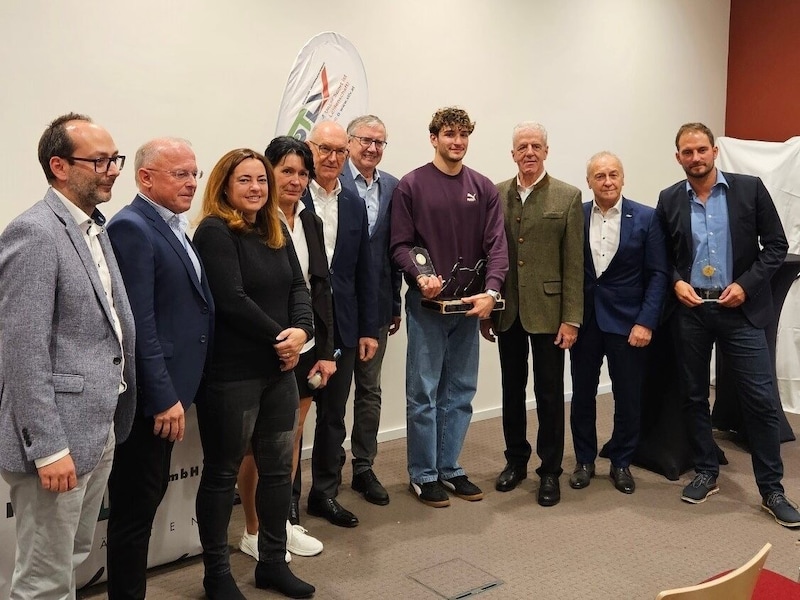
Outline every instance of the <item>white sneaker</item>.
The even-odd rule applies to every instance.
[[[245,529],[239,545],[240,550],[246,554],[257,560],[259,555],[258,550],[258,533],[254,534],[249,534]],[[285,556],[285,562],[288,563],[291,561],[291,555],[287,549]]]
[[[299,525],[292,525],[287,519],[286,523],[287,541],[287,551],[295,555],[308,557],[317,555],[323,551],[323,545],[321,541],[307,534],[307,530]]]

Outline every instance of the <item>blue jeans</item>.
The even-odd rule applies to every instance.
[[[479,354],[479,319],[459,315],[442,315],[420,306],[421,295],[417,289],[409,289],[406,296],[407,330],[408,337],[406,375],[407,417],[407,447],[408,471],[412,482],[424,483],[465,474],[458,461],[472,414],[472,400],[476,392]]]
[[[696,472],[705,471],[718,475],[719,465],[713,438],[709,402],[709,367],[713,342],[717,343],[718,351],[723,353],[738,390],[742,405],[743,419],[748,435],[755,478],[761,495],[765,496],[774,491],[782,491],[783,466],[780,454],[779,423],[771,363],[764,330],[754,327],[740,309],[731,309],[707,303],[695,308],[679,306],[678,323],[682,351],[679,358],[684,381],[687,387],[685,409],[690,429]]]
[[[196,501],[196,511],[206,576],[217,577],[230,573],[228,530],[239,466],[248,446],[252,447],[259,477],[256,492],[256,506],[259,523],[259,560],[263,562],[281,562],[285,560],[286,532],[285,525],[291,497],[291,474],[294,433],[297,422],[298,394],[294,374],[290,371],[271,377],[238,381],[208,381],[202,398],[196,403],[200,436],[204,454],[202,475]]]

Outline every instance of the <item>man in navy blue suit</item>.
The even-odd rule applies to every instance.
[[[136,327],[137,412],[130,437],[116,448],[109,484],[110,514],[108,524],[108,592],[110,600],[145,598],[147,558],[150,534],[155,514],[169,483],[171,453],[175,442],[184,439],[185,412],[193,402],[199,387],[213,330],[213,300],[198,256],[186,234],[187,221],[184,213],[189,209],[202,173],[198,169],[194,153],[186,140],[161,138],[145,143],[136,153],[135,166],[138,195],[111,220],[107,229],[128,292]]]
[[[695,477],[683,490],[682,501],[697,504],[718,492],[719,461],[713,437],[709,403],[709,369],[712,347],[715,343],[729,365],[742,406],[756,482],[762,499],[761,507],[785,527],[800,527],[800,513],[784,494],[778,413],[780,405],[773,379],[773,366],[766,340],[765,329],[774,318],[770,279],[784,261],[789,246],[778,213],[764,183],[757,177],[721,172],[714,166],[718,151],[711,130],[701,123],[687,123],[680,127],[676,136],[676,158],[687,178],[660,192],[657,209],[667,240],[678,332],[681,342],[680,365],[685,391],[684,403],[694,455]]]
[[[369,241],[368,219],[364,200],[342,188],[339,178],[349,152],[347,132],[338,124],[329,120],[314,125],[307,141],[313,154],[315,175],[302,199],[306,207],[321,218],[333,292],[334,324],[334,343],[341,351],[336,373],[317,396],[317,416],[312,457],[312,485],[308,499],[308,514],[325,518],[336,526],[353,527],[358,525],[357,517],[339,504],[336,498],[341,480],[341,471],[345,461],[345,453],[342,444],[346,436],[345,413],[356,360],[366,362],[373,358],[378,346],[377,307]]]
[[[635,483],[629,468],[639,437],[643,377],[645,370],[647,347],[659,322],[668,280],[665,239],[654,209],[623,197],[624,173],[620,159],[609,151],[593,155],[587,165],[587,181],[595,199],[584,204],[584,320],[576,343],[570,350],[573,387],[570,418],[577,464],[569,481],[571,488],[580,489],[588,486],[594,474],[597,451],[596,416],[596,398],[603,356],[607,357],[615,404],[613,435],[607,449],[611,461],[610,476],[617,490],[630,495],[635,491]]]
[[[339,178],[343,189],[361,197],[366,204],[372,265],[376,285],[378,318],[378,350],[371,361],[356,361],[354,373],[355,388],[351,442],[353,470],[352,488],[373,504],[384,505],[389,504],[389,495],[372,470],[377,453],[377,440],[381,411],[381,369],[389,336],[397,332],[401,321],[401,273],[392,267],[389,251],[390,225],[390,205],[393,192],[399,180],[385,171],[377,170],[387,143],[387,132],[384,123],[375,115],[363,115],[352,120],[347,127],[349,139],[349,158]]]

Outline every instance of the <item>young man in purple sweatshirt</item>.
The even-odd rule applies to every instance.
[[[393,260],[403,271],[409,286],[406,297],[408,343],[406,372],[408,469],[410,477],[410,490],[425,504],[436,507],[449,506],[449,492],[468,501],[482,500],[483,492],[468,479],[458,460],[472,414],[471,403],[476,391],[479,349],[479,321],[489,317],[497,301],[508,267],[508,256],[502,208],[496,188],[491,181],[462,163],[475,125],[463,109],[448,107],[436,111],[429,126],[430,140],[435,151],[433,160],[403,177],[394,192],[392,201],[391,250]],[[463,302],[473,306],[465,313],[444,315],[420,306],[423,298],[432,299],[441,296],[461,295]],[[411,251],[415,247],[425,248],[439,274],[455,273],[447,286],[441,275],[421,275]],[[457,264],[463,269],[474,269],[481,261],[485,261],[484,281],[473,281],[474,271],[453,269]]]

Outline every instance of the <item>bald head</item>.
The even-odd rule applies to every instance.
[[[136,184],[140,192],[155,203],[160,205],[177,214],[189,210],[197,185],[199,174],[195,155],[189,142],[185,139],[170,137],[163,137],[148,141],[137,150],[134,163]]]

